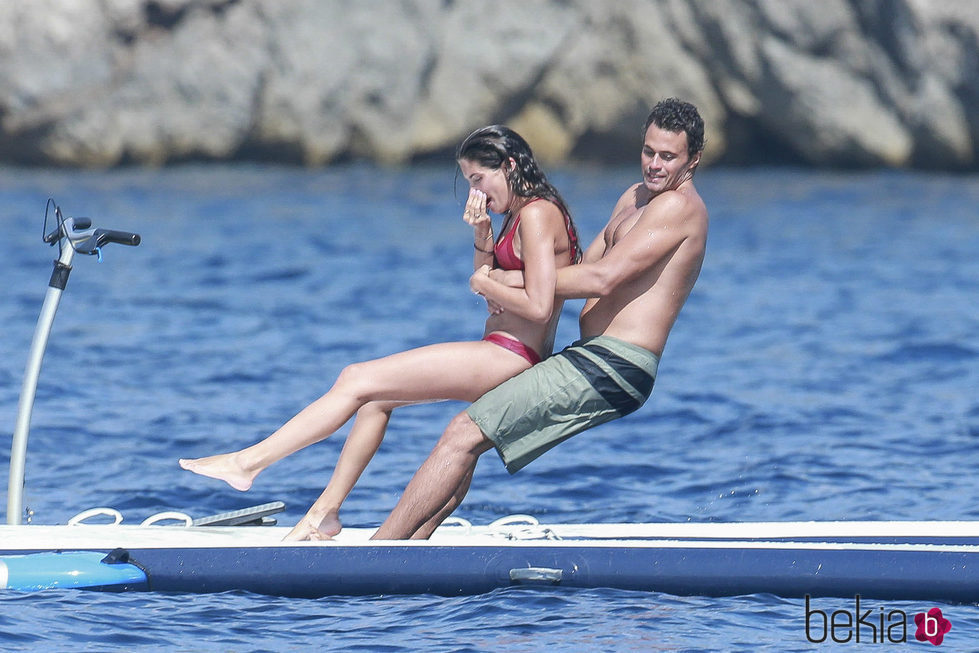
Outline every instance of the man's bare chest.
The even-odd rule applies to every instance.
[[[641,215],[642,211],[628,209],[623,211],[612,219],[606,229],[605,236],[606,252],[613,246],[624,238],[628,234],[633,230]]]

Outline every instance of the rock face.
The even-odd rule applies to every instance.
[[[0,162],[79,166],[163,163],[186,160],[261,159],[317,165],[356,157],[394,163],[450,152],[471,129],[492,122],[506,122],[527,137],[540,157],[550,162],[578,159],[624,162],[637,150],[641,125],[654,102],[675,95],[697,104],[708,123],[708,160],[730,163],[796,163],[848,167],[885,166],[975,170],[979,165],[979,0],[616,0],[498,0],[492,3],[457,0],[10,0],[0,3]]]

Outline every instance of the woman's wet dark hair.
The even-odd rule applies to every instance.
[[[464,139],[456,151],[456,160],[468,160],[486,168],[497,169],[502,168],[512,191],[520,197],[541,198],[553,202],[567,218],[569,228],[573,235],[574,261],[578,262],[582,254],[577,230],[567,206],[557,189],[549,182],[536,160],[529,145],[521,136],[511,129],[502,125],[491,125],[476,130]],[[511,169],[504,165],[512,158],[517,164]]]

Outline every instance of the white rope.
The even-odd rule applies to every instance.
[[[489,528],[495,528],[517,524],[527,524],[533,526],[539,525],[539,521],[533,516],[525,514],[514,514],[497,519],[489,524]]]
[[[459,527],[465,529],[464,532],[467,535],[471,533],[472,527],[471,522],[463,518],[457,517],[447,517],[438,528],[449,527]]]
[[[84,521],[90,518],[101,515],[113,517],[112,525],[120,524],[123,520],[122,514],[117,509],[106,507],[98,507],[89,509],[77,514],[66,522],[70,526],[82,525]]]
[[[500,518],[490,523],[488,528],[497,530],[493,535],[501,535],[511,540],[526,540],[541,539],[556,540],[561,538],[549,528],[540,526],[539,522],[534,516],[523,514],[516,514]],[[507,527],[523,525],[523,528],[512,529]]]
[[[163,520],[184,520],[184,526],[189,527],[193,525],[193,518],[185,513],[174,511],[165,511],[151,516],[141,522],[140,526],[149,526]]]
[[[108,516],[113,518],[112,524],[97,524],[100,525],[117,525],[123,523],[123,516],[118,510],[108,507],[96,507],[81,512],[69,519],[67,523],[69,526],[90,525],[84,523],[89,519],[100,516]],[[186,527],[191,527],[194,519],[185,513],[173,511],[165,511],[153,515],[141,522],[140,526],[149,526],[161,521],[170,520],[178,520],[183,521]]]

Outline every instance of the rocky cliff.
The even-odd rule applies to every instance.
[[[447,153],[473,127],[502,121],[522,132],[545,160],[589,159],[624,162],[635,152],[642,122],[654,101],[672,94],[697,103],[708,123],[708,160],[730,163],[797,163],[843,167],[886,166],[976,170],[979,165],[979,0],[495,0],[6,0],[0,4],[0,162],[81,166],[164,163],[187,160],[262,159],[317,165],[358,157],[393,163]]]

